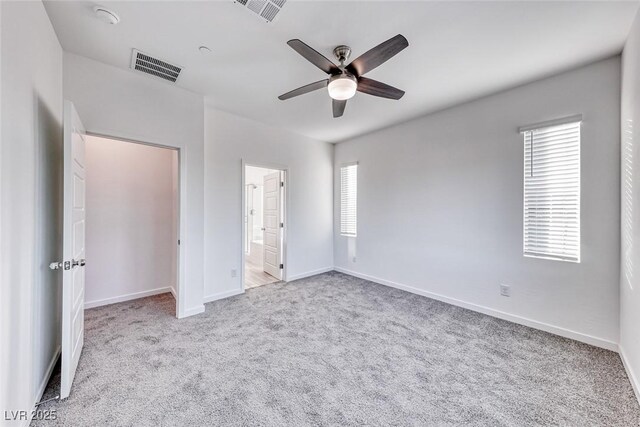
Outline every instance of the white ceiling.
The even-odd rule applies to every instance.
[[[187,2],[99,1],[119,14],[121,21],[116,27],[105,24],[93,17],[94,2],[68,1],[46,2],[46,8],[64,50],[128,69],[133,48],[183,66],[184,71],[177,85],[205,95],[213,107],[325,141],[339,141],[602,58],[619,53],[638,7],[638,1],[568,2],[503,2],[299,1],[289,0],[273,23],[268,23],[232,0]],[[349,101],[343,118],[333,119],[329,94],[321,90],[286,101],[278,101],[277,96],[294,88],[322,79],[325,75],[285,44],[288,39],[299,38],[331,59],[335,45],[346,44],[353,48],[353,58],[400,32],[409,40],[409,47],[366,76],[406,90],[406,95],[398,102],[359,93]],[[202,56],[197,48],[204,44],[214,51],[210,56]]]

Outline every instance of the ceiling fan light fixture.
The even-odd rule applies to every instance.
[[[357,90],[357,82],[356,78],[346,73],[341,75],[337,76],[331,78],[329,83],[327,87],[328,87],[329,96],[333,99],[342,101],[343,100],[347,100],[353,97]]]

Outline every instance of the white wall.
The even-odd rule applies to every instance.
[[[242,217],[242,159],[250,164],[275,167],[287,167],[289,171],[287,242],[287,272],[289,280],[308,274],[332,269],[333,263],[332,232],[333,219],[332,202],[333,198],[332,175],[333,145],[267,126],[207,107],[205,125],[205,299],[207,301],[241,292]],[[236,277],[231,277],[231,270],[236,270]]]
[[[640,139],[640,12],[636,17],[622,55],[622,97],[621,101],[622,183],[622,203],[621,238],[622,248],[620,286],[620,349],[637,396],[640,401],[640,249],[640,180],[640,153],[638,146]]]
[[[203,169],[204,113],[204,101],[202,96],[192,93],[166,82],[128,70],[124,70],[72,54],[64,53],[64,96],[74,103],[87,131],[102,135],[180,148],[181,169],[185,175],[181,182],[181,205],[180,216],[185,219],[185,228],[181,230],[181,251],[180,260],[184,265],[183,289],[178,302],[178,309],[180,316],[195,314],[204,310],[203,302],[203,224],[204,173]]]
[[[617,348],[619,303],[620,157],[620,57],[616,57],[465,104],[339,144],[335,148],[335,265],[339,268],[485,312],[613,349]],[[522,257],[523,141],[517,130],[519,126],[583,113],[582,139],[581,264]],[[339,165],[359,160],[357,257],[355,264],[348,255],[348,239],[339,235]],[[512,285],[512,297],[500,297],[500,283]]]
[[[176,286],[174,247],[178,245],[175,233],[177,196],[174,167],[177,162],[177,151],[151,146],[89,136],[86,145],[86,201],[87,205],[86,226],[86,252],[85,307],[93,307],[164,292]]]
[[[48,270],[48,263],[61,258],[61,207],[62,97],[62,51],[42,3],[38,2],[1,2],[1,108],[3,112],[1,130],[0,228],[2,232],[0,243],[1,277],[0,302],[1,335],[0,354],[0,410],[30,410],[40,397],[58,353],[60,340],[60,319],[61,273]],[[28,424],[24,421],[15,424]],[[2,411],[2,423],[5,417]]]

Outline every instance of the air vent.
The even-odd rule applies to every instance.
[[[267,3],[267,1],[265,0],[250,0],[247,4],[248,9],[256,13],[260,14],[263,9]]]
[[[279,11],[279,8],[272,3],[268,3],[262,11],[260,16],[261,16],[270,22],[273,20]]]
[[[131,68],[137,71],[152,75],[174,83],[176,82],[183,68],[159,59],[158,59],[134,49],[133,50],[131,64]]]
[[[272,22],[278,14],[286,2],[286,0],[235,0],[236,3],[245,6],[249,10],[256,14],[260,17],[264,19],[268,22]]]

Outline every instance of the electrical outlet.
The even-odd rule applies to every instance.
[[[231,277],[233,278],[237,277],[237,271],[236,269],[232,269],[231,272]]]
[[[510,285],[502,284],[500,284],[500,294],[501,296],[510,297],[511,295],[511,290]]]

